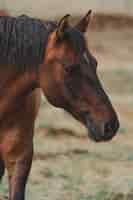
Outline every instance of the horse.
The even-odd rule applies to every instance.
[[[0,16],[0,180],[3,177],[5,169],[7,168],[9,184],[9,200],[24,200],[26,185],[31,167],[33,155],[33,145],[34,127],[40,104],[41,96],[42,91],[47,99],[53,106],[61,108],[70,113],[76,119],[82,123],[88,129],[88,137],[97,142],[106,142],[112,139],[118,131],[119,125],[119,120],[116,112],[109,98],[105,92],[97,74],[97,67],[98,63],[96,58],[91,53],[87,45],[85,34],[89,27],[92,12],[90,9],[87,14],[78,21],[75,25],[71,25],[69,19],[70,15],[65,15],[59,22],[53,21],[46,21],[22,15],[17,17],[5,16]]]

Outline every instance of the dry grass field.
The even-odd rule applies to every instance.
[[[42,102],[39,115],[36,124],[36,133],[34,138],[35,152],[34,159],[26,193],[28,200],[35,200],[133,200],[133,28],[110,28],[108,27],[104,29],[89,31],[87,35],[89,47],[99,61],[98,73],[106,91],[110,97],[118,113],[121,123],[121,127],[118,134],[111,142],[107,143],[96,144],[88,139],[85,128],[64,111],[53,107],[44,100]],[[5,177],[1,186],[0,187],[0,196],[4,196],[7,195],[7,181]]]

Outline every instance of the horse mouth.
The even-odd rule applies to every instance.
[[[88,130],[88,137],[92,140],[96,142],[100,142],[104,141],[102,135],[99,133],[102,131],[98,131],[98,130],[95,126],[94,128],[94,124],[93,126],[92,124],[88,119],[86,125],[86,126]]]

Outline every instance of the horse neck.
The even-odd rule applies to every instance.
[[[0,98],[0,120],[2,120],[5,115],[6,114],[11,112],[13,108],[17,105],[19,106],[20,103],[23,99],[25,97],[37,87],[37,75],[35,71],[32,70],[28,70],[22,73],[16,73],[16,72],[10,76],[9,75],[9,80],[8,77],[6,81],[4,84],[5,86],[3,90],[1,88],[0,91],[1,91]]]
[[[3,82],[4,83],[0,85],[0,120],[2,120],[5,115],[6,114],[11,112],[13,107],[16,105],[19,105],[19,102],[21,102],[23,98],[32,92],[35,88],[40,87],[38,86],[39,76],[38,78],[39,64],[37,68],[33,67],[26,67],[26,69],[22,72],[17,72],[11,68],[8,70],[6,67],[6,72],[4,69],[4,73],[1,72],[3,71],[0,71],[0,74],[2,78]],[[46,27],[46,30],[48,34],[49,35],[56,27],[55,23],[51,22],[43,22]],[[5,82],[2,75],[2,74],[5,74],[8,76]],[[44,47],[45,49],[47,45],[47,41]],[[2,88],[4,84],[4,89],[2,89]],[[6,84],[6,88],[5,86]]]

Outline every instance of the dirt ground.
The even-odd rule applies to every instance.
[[[133,117],[133,28],[112,28],[108,27],[103,29],[96,29],[88,32],[86,36],[88,39],[88,46],[97,58],[99,63],[98,71],[100,78],[118,113],[121,123],[121,127],[116,137],[111,142],[98,144],[94,143],[87,138],[86,129],[81,124],[76,121],[68,114],[60,109],[56,109],[47,103],[45,99],[42,102],[39,115],[36,124],[36,132],[34,140],[35,148],[35,153],[33,165],[28,184],[27,194],[27,199],[50,200],[129,200],[133,200]],[[0,192],[1,196],[7,195],[7,181],[5,176],[2,186],[0,186]]]

